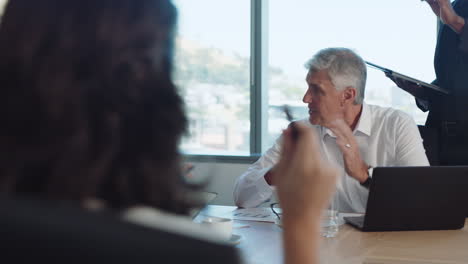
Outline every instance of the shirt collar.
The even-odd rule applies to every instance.
[[[362,111],[357,125],[353,133],[354,135],[358,131],[370,137],[371,133],[372,119],[369,107],[367,104],[363,103],[362,106]],[[329,129],[324,127],[321,127],[322,134],[322,138],[328,135],[332,137],[336,137],[333,132]]]

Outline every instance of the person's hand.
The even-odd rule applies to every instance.
[[[343,154],[343,158],[345,170],[347,174],[358,181],[362,183],[367,179],[368,175],[368,166],[362,159],[356,139],[351,129],[347,123],[343,120],[335,120],[329,124],[329,129],[335,134],[336,138],[336,142],[338,146]]]
[[[454,10],[451,3],[450,4],[450,0],[426,0],[426,1],[430,6],[436,16],[439,17],[442,22],[443,23],[449,26],[455,31],[459,34],[463,28],[464,24],[464,19],[457,14]]]
[[[300,123],[296,123],[283,132],[283,145],[280,160],[273,175],[279,199],[283,212],[282,216],[284,253],[284,262],[289,264],[318,263],[318,246],[321,214],[328,204],[336,185],[337,171],[321,158],[316,137],[312,129]]]
[[[454,20],[457,15],[453,9],[450,0],[426,0],[426,1],[429,5],[433,11],[436,16],[439,17],[444,24],[448,24],[452,21],[454,21]]]
[[[312,129],[300,123],[295,123],[294,126],[290,126],[283,134],[283,145],[280,160],[276,167],[273,180],[277,188],[278,196],[283,212],[283,219],[303,219],[318,220],[322,211],[328,204],[331,195],[335,187],[337,175],[337,170],[329,165],[329,163],[322,159],[317,141],[316,136]],[[297,132],[297,137],[292,136],[295,128]]]
[[[437,0],[425,0],[429,5],[436,16],[440,18],[440,8],[439,4]]]
[[[320,226],[320,217],[322,212],[328,204],[336,185],[337,170],[329,165],[321,156],[318,145],[316,135],[312,129],[300,123],[293,123],[283,134],[283,138],[281,156],[273,175],[274,182],[277,187],[278,198],[283,210],[282,221],[284,230],[283,234],[284,244],[284,262],[289,264],[318,263],[318,242]]]

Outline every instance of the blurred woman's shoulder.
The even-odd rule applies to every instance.
[[[222,240],[220,235],[207,227],[195,222],[188,216],[178,215],[162,211],[151,207],[143,206],[128,208],[122,214],[123,219],[132,223],[173,233],[191,237],[212,242],[221,242]]]

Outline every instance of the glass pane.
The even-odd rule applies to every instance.
[[[0,14],[3,14],[3,12],[7,2],[7,0],[0,0]]]
[[[269,100],[268,121],[270,146],[287,124],[283,115],[277,107],[287,103],[293,106],[297,118],[307,118],[307,107],[302,101],[302,97],[307,87],[305,81],[307,71],[304,67],[305,62],[320,49],[330,47],[348,47],[359,53],[364,59],[413,77],[429,82],[434,81],[433,57],[436,40],[436,18],[426,3],[419,1],[398,0],[386,1],[365,0],[357,1],[342,0],[326,1],[294,0],[292,1],[270,0],[269,42],[270,54]],[[365,99],[368,104],[394,107],[412,115],[418,124],[424,124],[427,115],[416,107],[413,97],[395,86],[382,72],[369,68]]]
[[[178,0],[174,2],[178,8],[179,14],[178,34],[176,43],[175,80],[186,103],[186,111],[190,119],[189,130],[190,135],[183,140],[182,149],[185,153],[204,154],[249,155],[250,143],[250,89],[249,85],[250,71],[250,0]]]

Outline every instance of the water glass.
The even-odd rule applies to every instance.
[[[330,202],[330,206],[329,207],[323,214],[321,226],[321,233],[323,237],[331,238],[336,236],[339,230],[337,201],[337,194],[336,191]]]

